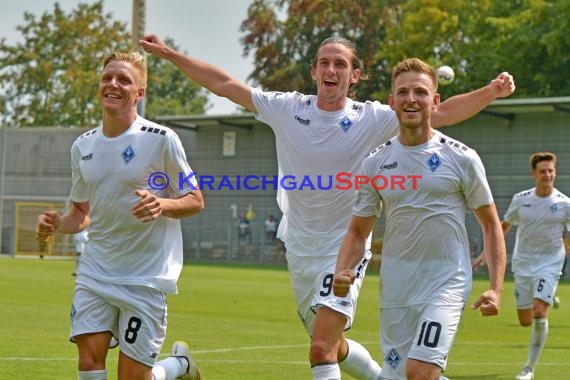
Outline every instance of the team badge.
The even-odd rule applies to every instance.
[[[126,164],[127,164],[135,157],[135,153],[131,145],[129,145],[122,153],[122,157],[125,163]]]
[[[339,126],[342,128],[345,133],[350,129],[353,124],[352,120],[346,116],[345,115],[339,123]]]
[[[394,370],[398,367],[402,360],[401,356],[398,353],[395,349],[391,349],[389,353],[386,355],[385,360]]]
[[[439,157],[434,153],[427,161],[428,166],[432,172],[435,172],[440,165],[441,167],[441,163],[442,163]]]
[[[554,213],[558,210],[557,204],[552,204],[550,207],[551,212]]]

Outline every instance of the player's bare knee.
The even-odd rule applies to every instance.
[[[332,347],[326,340],[318,339],[314,339],[311,341],[311,345],[309,354],[309,358],[312,365],[323,363],[337,362],[336,351],[335,347]]]
[[[89,371],[100,370],[105,368],[105,363],[97,360],[92,356],[86,355],[81,355],[80,357],[79,355],[78,367],[79,371]]]

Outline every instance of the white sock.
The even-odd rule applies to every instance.
[[[329,364],[316,365],[311,368],[312,376],[312,380],[340,380],[341,378],[340,367],[339,369],[338,363],[327,363]]]
[[[186,359],[182,357],[174,357],[170,356],[156,363],[152,370],[153,380],[174,380],[181,376],[185,375],[188,369],[188,363]]]
[[[534,368],[537,362],[539,356],[543,348],[547,338],[548,334],[548,319],[545,317],[541,317],[539,318],[535,318],[533,322],[531,337],[528,357],[526,365],[531,368]]]
[[[381,367],[371,356],[369,352],[363,346],[357,342],[349,339],[345,339],[348,345],[348,353],[345,359],[339,362],[340,370],[359,380],[377,380],[381,373]]]
[[[78,380],[105,380],[107,379],[106,374],[107,373],[105,369],[101,370],[87,371],[78,371]]]

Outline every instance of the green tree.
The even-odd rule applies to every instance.
[[[314,93],[315,85],[310,79],[310,70],[312,61],[321,41],[332,35],[339,35],[350,39],[356,46],[366,72],[371,73],[371,80],[360,82],[356,90],[358,99],[368,99],[378,86],[378,77],[385,77],[388,71],[385,62],[376,58],[375,53],[384,41],[387,15],[390,5],[399,3],[399,1],[383,1],[383,6],[377,0],[339,0],[335,1],[321,0],[308,1],[302,0],[254,0],[248,11],[248,16],[241,26],[241,31],[246,33],[241,40],[246,56],[254,51],[255,67],[249,78],[255,83],[270,90],[290,91],[294,90],[306,93]]]
[[[5,101],[3,124],[13,126],[95,126],[100,118],[100,112],[96,99],[98,76],[104,56],[115,50],[126,49],[131,39],[124,23],[112,20],[111,14],[103,14],[103,0],[92,4],[81,4],[69,13],[65,13],[56,2],[52,13],[46,12],[38,18],[31,13],[24,13],[25,24],[16,27],[22,34],[24,41],[13,46],[7,45],[4,40],[0,41],[0,85]]]
[[[388,67],[392,67],[404,58],[412,56],[419,57],[436,67],[444,64],[454,67],[456,78],[452,86],[440,86],[439,91],[444,98],[460,92],[466,92],[479,87],[498,75],[502,71],[509,71],[505,68],[496,68],[498,52],[492,49],[486,50],[482,54],[478,51],[481,31],[485,31],[487,27],[486,17],[491,11],[493,0],[464,1],[450,0],[417,0],[415,1],[405,1],[389,10],[385,40],[376,54],[376,58],[386,60]],[[388,77],[383,86],[375,91],[373,97],[385,99],[390,91],[390,78]],[[477,57],[475,65],[471,64],[470,58],[473,54]],[[478,72],[473,74],[473,67],[479,68]]]
[[[568,37],[570,33],[570,0],[524,0],[514,2],[506,2],[512,5],[506,9],[502,2],[496,2],[493,14],[498,16],[488,18],[487,39],[490,43],[481,41],[485,46],[495,44],[494,49],[500,49],[497,61],[501,67],[505,67],[517,77],[517,97],[539,97],[568,96],[570,92],[570,82],[568,78],[570,71],[570,41]]]
[[[23,41],[12,46],[7,44],[4,39],[0,40],[0,93],[4,100],[0,105],[3,126],[70,126],[93,127],[100,122],[101,112],[97,96],[99,74],[105,57],[115,50],[128,51],[133,49],[131,37],[124,22],[113,20],[112,15],[103,13],[103,0],[90,4],[80,4],[68,14],[56,2],[52,11],[37,17],[28,12],[24,13],[24,24],[16,27],[23,37]],[[146,109],[149,117],[161,114],[188,113],[196,114],[204,113],[207,102],[206,96],[197,85],[189,81],[172,65],[151,57],[148,62],[149,72]]]
[[[405,56],[414,55],[425,58],[434,65],[446,64],[455,68],[456,79],[452,86],[439,88],[443,95],[468,91],[485,83],[503,71],[508,71],[515,76],[517,87],[514,97],[533,97],[566,96],[570,93],[570,82],[566,81],[570,66],[570,43],[567,37],[570,32],[570,22],[567,16],[570,11],[570,1],[546,1],[542,0],[502,1],[483,0],[473,1],[433,0],[417,0],[405,2],[393,12],[393,21],[387,31],[387,42],[378,54],[388,59],[392,65]]]
[[[152,119],[157,116],[166,114],[171,115],[188,115],[203,114],[207,106],[207,93],[204,89],[188,79],[183,72],[167,61],[150,55],[147,56],[148,80],[146,95],[146,99],[145,116]],[[173,40],[169,38],[165,38],[165,43],[179,51],[179,48]]]
[[[356,0],[254,0],[241,26],[244,55],[254,54],[255,68],[249,78],[256,84],[266,89],[286,91],[295,90],[306,93],[314,93],[315,89],[309,73],[311,61],[321,41],[330,35],[340,35],[354,42],[365,69],[371,76],[370,80],[361,82],[358,88],[357,98],[385,100],[390,90],[391,68],[404,57],[417,56],[435,66],[447,64],[456,70],[456,79],[451,85],[439,87],[443,98],[480,87],[503,71],[512,72],[518,85],[514,97],[567,96],[570,92],[570,82],[566,79],[570,68],[570,19],[570,0],[529,0],[507,1],[481,0],[396,0],[392,1]]]

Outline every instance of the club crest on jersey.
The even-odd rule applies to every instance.
[[[127,164],[135,157],[135,153],[134,150],[130,144],[122,153],[122,157],[125,163],[126,164]]]
[[[441,166],[442,161],[440,159],[437,155],[437,154],[434,153],[427,161],[428,166],[432,172],[435,172],[439,166]]]
[[[348,116],[344,116],[339,123],[339,126],[342,128],[345,133],[350,129],[353,124],[353,122]]]
[[[389,353],[386,355],[385,360],[394,370],[397,368],[402,360],[401,356],[399,354],[396,350],[392,349],[391,349]]]
[[[551,212],[554,213],[558,210],[557,204],[552,204],[550,207]]]

